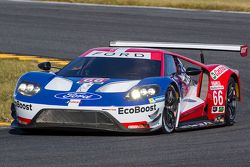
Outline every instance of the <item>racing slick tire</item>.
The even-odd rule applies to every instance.
[[[162,129],[163,133],[168,134],[168,133],[172,133],[174,131],[176,122],[176,117],[178,109],[178,102],[179,104],[178,97],[178,93],[174,87],[175,86],[170,85],[167,90],[165,100],[165,105],[162,118]]]
[[[233,125],[235,121],[234,121],[236,116],[237,100],[236,89],[236,85],[235,80],[231,77],[229,80],[227,88],[226,99],[226,103],[225,120],[225,124],[231,126],[229,125]]]

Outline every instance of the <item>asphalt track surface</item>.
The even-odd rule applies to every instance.
[[[0,52],[56,57],[61,58],[73,58],[89,48],[108,45],[108,40],[139,40],[189,42],[218,43],[238,44],[245,43],[250,44],[250,14],[241,14],[195,11],[187,11],[160,9],[125,8],[48,4],[0,1]],[[230,67],[239,69],[241,73],[243,100],[240,106],[235,126],[173,133],[169,135],[154,134],[144,135],[136,135],[115,133],[93,132],[60,132],[56,131],[27,134],[8,128],[0,128],[0,166],[75,166],[221,166],[250,166],[250,113],[249,109],[250,93],[250,80],[249,57],[243,59],[236,53],[224,53],[206,52],[206,63],[223,63]],[[178,51],[194,58],[200,53]]]

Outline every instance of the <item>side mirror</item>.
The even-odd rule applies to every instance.
[[[186,70],[186,74],[188,75],[192,75],[191,76],[200,74],[202,71],[203,70],[192,67],[188,67]]]
[[[43,63],[39,63],[38,66],[41,70],[48,71],[51,69],[51,63],[49,62],[41,62]]]

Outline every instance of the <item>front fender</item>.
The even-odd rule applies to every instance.
[[[44,72],[28,72],[23,75],[18,79],[17,86],[22,82],[24,81],[38,84],[39,85],[42,87],[43,87],[56,76],[54,73]]]
[[[42,72],[29,72],[27,73],[26,73],[19,78],[17,82],[16,87],[14,91],[14,97],[18,96],[18,94],[19,94],[17,90],[19,85],[23,82],[33,83],[38,85],[43,89],[49,81],[51,81],[56,75],[54,73]]]

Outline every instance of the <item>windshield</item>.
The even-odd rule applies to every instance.
[[[79,57],[74,60],[57,73],[57,75],[67,77],[91,77],[98,78],[96,77],[105,78],[111,78],[132,79],[143,79],[141,78],[160,76],[160,61],[154,60],[145,59],[125,58],[114,58],[92,57]]]

